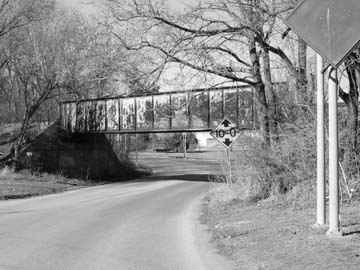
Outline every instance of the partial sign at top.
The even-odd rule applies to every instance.
[[[360,0],[303,0],[288,17],[285,22],[292,29],[333,66],[338,67],[343,61],[360,43]]]
[[[240,131],[236,128],[236,125],[226,118],[224,118],[218,126],[213,130],[212,130],[210,134],[222,144],[227,149],[231,147],[233,143],[237,140],[240,135]]]

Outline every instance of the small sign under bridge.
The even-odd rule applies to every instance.
[[[222,145],[227,149],[230,149],[234,142],[238,139],[241,134],[241,130],[238,129],[235,124],[225,117],[218,126],[209,133]]]
[[[211,135],[222,145],[226,148],[227,160],[228,167],[226,170],[226,175],[227,181],[230,185],[231,186],[233,181],[232,179],[231,160],[230,155],[230,151],[231,147],[241,134],[242,133],[240,129],[238,129],[236,125],[228,119],[224,118],[217,127],[210,132]]]

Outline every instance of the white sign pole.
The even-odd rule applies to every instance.
[[[137,132],[135,136],[136,144],[136,164],[138,167],[138,136]]]
[[[326,234],[333,235],[341,235],[339,217],[339,183],[338,160],[338,133],[337,110],[337,105],[338,95],[337,88],[338,84],[337,79],[337,70],[334,68],[332,68],[329,75],[329,139],[329,228]]]
[[[231,188],[232,184],[232,171],[231,164],[230,147],[226,149],[227,155],[227,163],[229,167],[229,183],[228,183],[230,186]]]
[[[123,136],[124,140],[124,153],[128,152],[127,151],[127,134],[124,134],[124,138]]]
[[[323,64],[323,60],[322,58],[318,53],[317,58],[317,225],[325,225],[326,221],[326,213],[325,190],[325,145],[324,141],[325,137],[324,132],[324,85]]]
[[[186,138],[187,140],[186,136],[187,136],[185,132],[182,133],[183,146],[183,150],[184,158],[186,158]]]

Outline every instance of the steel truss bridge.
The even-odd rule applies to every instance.
[[[121,96],[62,102],[60,106],[61,122],[63,127],[69,131],[75,133],[154,133],[177,132],[192,132],[209,131],[216,127],[225,116],[236,124],[239,129],[253,129],[255,124],[254,95],[253,88],[249,86],[237,86],[235,87],[226,87],[207,89],[200,89],[185,91],[164,92],[138,95]]]

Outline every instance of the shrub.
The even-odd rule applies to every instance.
[[[164,144],[165,148],[172,149],[176,149],[177,152],[182,152],[183,150],[183,137],[181,133],[174,133],[176,134],[169,135],[164,138]],[[198,143],[197,139],[195,135],[191,133],[187,133],[189,134],[186,134],[186,149],[189,149],[191,145],[195,145]]]
[[[7,178],[12,178],[15,174],[14,169],[10,167],[6,166],[4,166],[0,171],[0,177]]]
[[[264,149],[259,138],[255,136],[242,136],[235,144],[232,156],[233,156],[231,175],[225,172],[225,178],[223,182],[228,183],[229,188],[234,192],[239,200],[253,201],[257,201],[261,199],[280,197],[286,200],[301,200],[308,201],[310,194],[313,194],[316,183],[316,129],[315,120],[310,111],[303,110],[303,114],[292,122],[282,122],[280,137],[278,141],[272,141],[272,146]],[[300,191],[306,193],[301,195]]]

